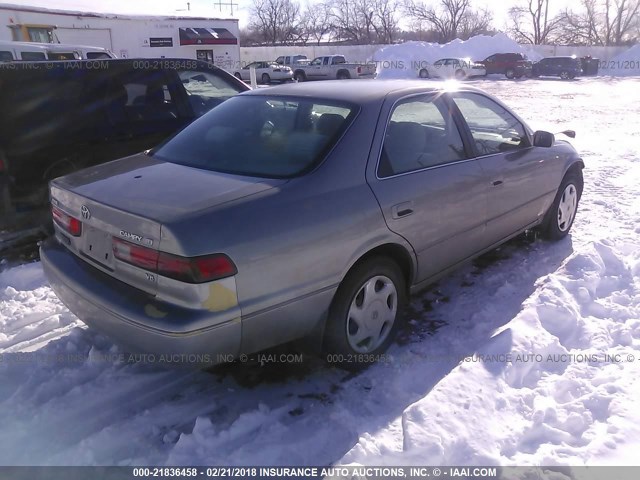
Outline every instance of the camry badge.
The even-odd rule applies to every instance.
[[[90,219],[91,215],[91,213],[87,206],[86,205],[82,205],[81,208],[81,215],[84,220],[86,220]]]

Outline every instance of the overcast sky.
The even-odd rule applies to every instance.
[[[183,14],[187,8],[187,0],[71,0],[0,0],[1,3],[39,6],[54,9],[64,9],[127,14],[135,13],[144,14]],[[250,20],[249,14],[252,0],[188,0],[191,5],[191,13],[212,16],[229,16],[231,9],[228,5],[219,6],[218,3],[234,3],[233,9],[234,17],[239,18],[241,27],[246,26]],[[493,13],[495,28],[503,29],[507,20],[507,11],[515,3],[522,0],[472,0],[472,5],[476,8],[487,7]],[[565,7],[578,2],[570,0],[550,0],[550,13],[555,14]],[[301,4],[312,3],[322,0],[300,0]],[[426,0],[428,4],[439,0]]]

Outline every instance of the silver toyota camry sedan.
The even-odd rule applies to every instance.
[[[41,260],[54,292],[80,319],[132,351],[202,358],[215,363],[301,338],[316,338],[335,362],[354,369],[378,358],[394,339],[408,296],[465,262],[536,226],[553,241],[565,237],[573,224],[583,186],[581,158],[570,144],[543,130],[535,132],[502,102],[473,87],[413,81],[373,81],[304,83],[250,91],[227,100],[158,148],[56,179],[49,185],[56,236],[41,247]]]

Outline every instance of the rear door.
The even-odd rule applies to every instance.
[[[414,247],[419,263],[418,280],[423,280],[468,257],[484,245],[484,222],[486,214],[486,183],[478,161],[471,157],[468,146],[462,140],[460,128],[442,97],[422,94],[403,98],[395,104],[388,99],[383,109],[367,174],[368,181],[380,205],[388,227],[405,238]]]

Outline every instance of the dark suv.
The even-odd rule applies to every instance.
[[[110,60],[51,62],[19,62],[0,65],[0,188],[0,227],[24,230],[40,223],[41,212],[48,202],[47,181],[76,170],[140,152],[155,146],[218,104],[249,87],[226,72],[206,62],[182,59],[114,59]]]
[[[581,62],[580,59],[573,57],[557,56],[555,57],[547,57],[533,64],[532,73],[534,77],[545,76],[558,76],[563,79],[572,79],[582,74]]]
[[[488,57],[484,60],[476,62],[484,65],[487,74],[504,74],[508,79],[516,78],[520,78],[523,76],[531,77],[532,65],[525,55],[518,53],[497,53]]]

